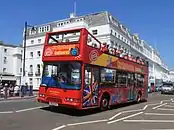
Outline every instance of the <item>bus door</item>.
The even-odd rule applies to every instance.
[[[134,79],[134,75],[131,73],[129,73],[128,76],[128,83],[129,91],[129,95],[128,100],[134,100],[135,96],[135,90]]]
[[[98,87],[99,83],[99,68],[86,65],[85,67],[84,76],[84,81],[83,96],[83,107],[89,107],[98,106],[99,98],[99,87],[98,89],[99,85]]]

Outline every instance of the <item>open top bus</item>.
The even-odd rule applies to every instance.
[[[92,35],[84,28],[78,28],[80,29],[67,30],[56,32],[51,32],[47,33],[44,46],[42,60],[44,65],[43,70],[41,84],[39,89],[38,102],[49,103],[50,105],[68,107],[78,109],[86,109],[90,108],[99,107],[103,110],[105,110],[111,105],[115,105],[120,103],[124,103],[132,101],[136,101],[147,100],[148,72],[148,62],[139,58],[130,58],[128,55],[124,57],[120,57],[118,52],[116,48],[102,49],[103,44]]]

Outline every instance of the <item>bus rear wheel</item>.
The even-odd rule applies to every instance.
[[[100,103],[100,110],[103,111],[107,110],[109,107],[109,98],[106,96],[102,96]]]

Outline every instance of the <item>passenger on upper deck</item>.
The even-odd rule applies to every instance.
[[[118,47],[117,47],[116,51],[116,55],[119,56],[120,56],[121,52],[122,54],[121,46],[120,46]]]
[[[101,46],[100,50],[105,53],[109,53],[109,48],[108,47],[110,46],[105,43],[104,42]]]

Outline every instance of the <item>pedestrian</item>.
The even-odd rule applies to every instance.
[[[13,97],[11,96],[13,96],[14,88],[12,84],[10,84],[9,89],[9,96]]]
[[[7,99],[8,97],[8,83],[5,83],[4,88],[4,99]]]
[[[14,88],[14,96],[19,96],[20,90],[20,88],[17,84]]]

